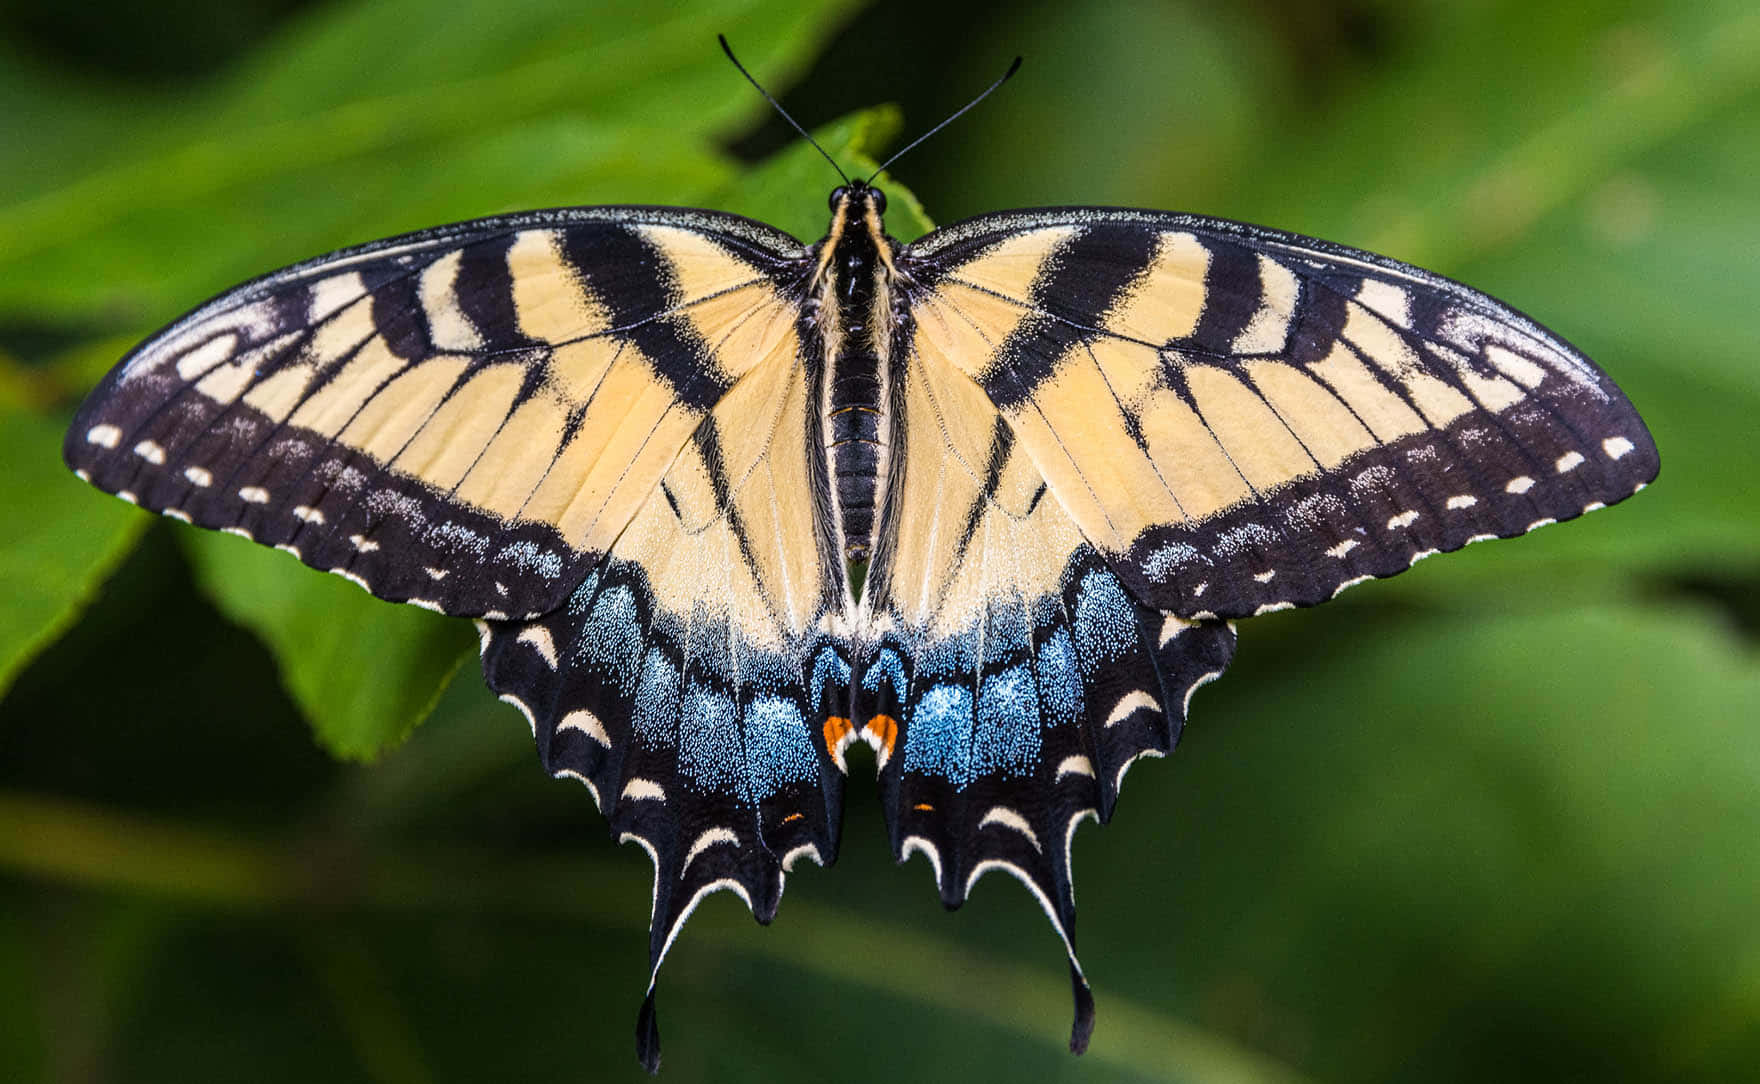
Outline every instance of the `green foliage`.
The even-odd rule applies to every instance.
[[[448,680],[475,648],[468,624],[412,607],[388,606],[338,577],[311,575],[292,558],[241,539],[188,529],[186,541],[198,580],[222,614],[260,636],[278,660],[286,689],[314,728],[316,738],[335,755],[352,759],[367,758],[400,741],[428,714]]]
[[[752,163],[729,148],[752,125],[781,130],[713,47],[724,31],[753,70],[786,101],[852,175],[952,109],[1019,51],[1028,63],[1005,92],[902,161],[888,224],[903,238],[971,213],[1041,203],[1133,204],[1225,214],[1383,250],[1492,290],[1601,359],[1649,419],[1665,461],[1660,483],[1627,505],[1514,542],[1475,546],[1316,610],[1246,621],[1232,674],[1198,694],[1179,756],[1134,769],[1114,824],[1079,839],[1083,959],[1099,998],[1099,1030],[1085,1059],[1060,1054],[1067,1010],[1060,950],[1027,893],[994,877],[955,918],[942,915],[920,861],[893,867],[857,756],[838,869],[793,878],[776,930],[758,930],[729,896],[708,900],[669,958],[664,1000],[668,1079],[1255,1080],[1738,1079],[1760,1063],[1760,727],[1759,377],[1747,325],[1760,240],[1760,21],[1745,3],[1361,5],[890,5],[521,1],[479,6],[334,1],[305,7],[183,79],[97,76],[0,18],[0,107],[19,135],[0,146],[0,713],[0,1061],[15,1079],[635,1079],[629,1032],[646,965],[647,860],[606,840],[579,787],[540,779],[524,723],[466,674],[469,626],[377,600],[276,553],[152,518],[78,484],[59,463],[59,435],[76,400],[131,341],[232,282],[333,246],[523,206],[624,202],[717,206],[817,237],[832,171],[796,139]]]
[[[0,461],[9,465],[0,478],[0,581],[6,597],[0,604],[0,693],[29,658],[76,618],[78,611],[132,544],[147,517],[115,501],[93,502],[59,462],[61,424],[14,410],[0,409]]]

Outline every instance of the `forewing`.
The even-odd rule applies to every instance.
[[[529,716],[545,768],[587,784],[617,840],[639,842],[655,864],[649,988],[638,1031],[641,1058],[652,1069],[659,1060],[653,984],[667,950],[698,901],[713,890],[733,890],[763,923],[774,916],[788,868],[803,856],[824,865],[836,855],[843,779],[826,746],[827,725],[846,728],[850,668],[846,645],[831,631],[846,588],[823,502],[824,464],[808,407],[806,365],[778,352],[753,370],[707,415],[606,556],[559,610],[535,622],[485,622],[482,661],[488,684]]]
[[[309,565],[343,575],[382,597],[467,616],[520,617],[555,610],[610,547],[712,408],[756,364],[779,353],[792,359],[795,305],[786,288],[803,252],[792,238],[734,216],[635,208],[595,208],[527,213],[426,231],[311,260],[227,292],[140,345],[114,369],[78,412],[63,448],[68,464],[95,485],[155,511],[293,552]]]
[[[1139,600],[1186,617],[1234,617],[1324,601],[1354,582],[1398,573],[1425,556],[1485,538],[1513,536],[1626,498],[1657,475],[1658,453],[1642,421],[1618,388],[1577,350],[1519,313],[1465,286],[1391,260],[1311,239],[1212,219],[1142,212],[1073,209],[988,216],[929,235],[905,251],[918,324],[931,349],[983,387],[1080,531]]]
[[[1038,898],[1065,943],[1077,1003],[1072,1049],[1084,1047],[1093,1021],[1092,1000],[1075,956],[1070,842],[1083,818],[1109,819],[1127,766],[1140,756],[1165,754],[1178,738],[1191,691],[1222,672],[1233,654],[1234,632],[1219,621],[1185,622],[1134,600],[1058,501],[1002,414],[943,351],[927,327],[898,336],[902,419],[882,507],[884,527],[864,596],[866,640],[855,721],[879,755],[883,801],[895,852],[901,861],[920,851],[933,867],[943,903],[956,907],[984,872],[1001,868],[1020,878]]]

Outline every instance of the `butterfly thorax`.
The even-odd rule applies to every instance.
[[[888,370],[892,317],[893,248],[883,229],[884,196],[878,190],[856,181],[832,192],[832,222],[816,253],[817,265],[812,285],[818,316],[816,327],[824,362],[819,398],[822,435],[834,497],[834,511],[846,561],[868,561],[874,545],[875,511],[886,477],[891,421]]]

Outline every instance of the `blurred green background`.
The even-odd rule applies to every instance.
[[[1537,316],[1601,360],[1646,415],[1664,455],[1662,480],[1631,503],[1512,543],[1474,547],[1316,610],[1246,621],[1231,675],[1200,693],[1179,755],[1135,771],[1113,825],[1080,837],[1081,948],[1100,1006],[1092,1052],[1071,1058],[1061,950],[1027,892],[992,878],[957,915],[942,913],[923,862],[894,869],[864,770],[851,783],[840,862],[793,878],[774,929],[759,929],[729,894],[708,900],[670,955],[661,987],[666,1079],[1397,1081],[1515,1079],[1753,1080],[1760,1067],[1760,381],[1754,310],[1760,291],[1760,14],[1750,0],[1566,4],[1258,0],[1222,10],[1195,3],[644,3],[196,0],[176,5],[7,6],[0,17],[0,803],[0,1077],[10,1081],[292,1081],[637,1080],[632,1022],[644,977],[649,863],[613,845],[583,793],[540,774],[524,723],[476,680],[469,625],[383,604],[280,555],[150,517],[78,484],[59,464],[59,433],[78,398],[134,340],[235,281],[342,244],[503,210],[578,202],[684,203],[742,212],[816,238],[833,178],[723,61],[718,31],[851,168],[937,121],[1024,53],[1027,65],[1008,89],[896,167],[891,227],[907,239],[927,227],[904,206],[906,185],[933,221],[1034,203],[1134,204],[1242,218],[1377,249],[1466,280]]]

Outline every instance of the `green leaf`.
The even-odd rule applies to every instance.
[[[774,225],[807,242],[823,236],[829,216],[823,197],[839,181],[822,156],[807,143],[799,140],[753,168],[710,198],[712,204]],[[877,159],[897,136],[901,122],[897,109],[881,107],[852,114],[815,131],[814,137],[832,159],[853,176],[866,176],[878,165]],[[892,233],[909,238],[933,227],[913,193],[899,182],[885,176],[878,183],[883,184],[889,200],[888,227]]]
[[[118,501],[95,493],[69,474],[59,458],[63,426],[55,421],[8,409],[0,411],[0,486],[0,594],[0,695],[30,658],[69,625],[152,519]]]
[[[142,320],[164,316],[248,273],[343,244],[447,220],[551,202],[654,201],[684,197],[724,179],[725,168],[708,146],[709,137],[765,108],[761,98],[744,90],[715,45],[711,27],[728,32],[760,76],[778,84],[804,61],[847,7],[847,0],[762,7],[726,0],[667,6],[633,4],[585,7],[556,0],[530,0],[498,7],[496,18],[402,0],[392,3],[336,7],[270,49],[216,90],[141,123],[138,134],[104,162],[38,176],[0,201],[0,310],[75,319],[129,313]],[[362,64],[360,41],[396,41],[397,49]]]
[[[286,689],[312,725],[319,741],[335,756],[366,760],[400,741],[428,714],[454,673],[473,650],[473,638],[468,624],[413,607],[388,604],[337,577],[322,575],[300,565],[291,557],[234,537],[190,529],[183,535],[199,581],[223,614],[259,635],[277,659]]]
[[[1760,932],[1753,923],[1753,886],[1760,883],[1760,728],[1760,662],[1702,612],[1601,607],[1522,615],[1377,622],[1347,608],[1290,616],[1293,635],[1281,642],[1243,626],[1240,658],[1227,680],[1197,697],[1173,788],[1133,775],[1117,819],[1086,858],[1085,902],[1112,911],[1117,930],[1141,929],[1170,912],[1179,914],[1173,947],[1135,966],[1150,983],[1169,956],[1186,968],[1185,997],[1202,1023],[1225,1024],[1244,995],[1254,1018],[1299,1026],[1307,1066],[1324,1079],[1480,1079],[1498,1075],[1492,1061],[1521,1051],[1533,1072],[1675,1080],[1692,1068],[1711,1080],[1753,1061],[1753,992],[1760,977]],[[1185,825],[1164,837],[1145,825]],[[1256,988],[1232,989],[1247,974]]]

